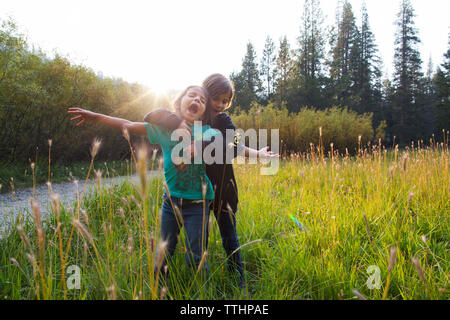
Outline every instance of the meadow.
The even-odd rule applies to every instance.
[[[170,281],[164,281],[164,274],[155,274],[153,266],[161,263],[159,252],[164,252],[164,244],[159,237],[160,212],[164,182],[162,178],[148,179],[146,169],[161,169],[155,163],[138,154],[134,162],[141,181],[135,185],[128,181],[113,187],[104,185],[101,174],[94,174],[95,153],[85,176],[96,176],[97,186],[90,190],[84,189],[81,181],[77,201],[70,207],[60,205],[56,194],[52,196],[52,213],[42,218],[38,203],[31,202],[31,215],[19,214],[10,225],[6,225],[0,243],[0,299],[256,299],[290,300],[299,299],[389,299],[449,299],[449,233],[449,157],[448,142],[438,143],[431,141],[430,145],[417,144],[403,150],[387,150],[380,145],[360,146],[355,156],[341,154],[331,146],[331,151],[324,155],[323,146],[311,147],[308,153],[283,155],[278,173],[272,176],[260,176],[260,165],[234,165],[240,200],[237,216],[237,227],[245,269],[246,289],[239,289],[237,277],[229,273],[219,231],[214,217],[210,216],[210,234],[208,250],[204,255],[210,267],[209,279],[203,273],[188,268],[184,260],[184,237],[182,232],[170,269]],[[79,284],[73,276],[80,270]]]

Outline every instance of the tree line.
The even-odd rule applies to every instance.
[[[29,46],[25,36],[19,32],[18,27],[12,19],[1,22],[0,39],[0,162],[33,162],[37,159],[47,160],[50,144],[52,159],[66,162],[82,160],[89,160],[92,141],[96,136],[103,140],[98,159],[118,160],[130,156],[130,148],[121,133],[104,127],[93,125],[87,126],[82,130],[76,129],[67,113],[68,107],[80,107],[114,116],[122,117],[136,121],[142,121],[145,113],[157,107],[171,107],[172,94],[157,95],[146,87],[136,83],[129,83],[121,79],[105,77],[84,66],[71,63],[68,59],[57,54],[51,58],[40,50]],[[132,137],[132,144],[144,143],[145,139]]]
[[[296,47],[292,49],[286,37],[280,39],[278,46],[268,36],[259,61],[252,43],[248,43],[241,70],[230,75],[236,90],[232,111],[235,124],[241,128],[279,128],[284,150],[298,152],[308,151],[311,143],[319,144],[319,128],[323,128],[321,140],[329,149],[330,142],[343,153],[346,147],[352,154],[361,143],[381,138],[389,145],[409,144],[411,140],[428,139],[434,133],[438,139],[442,129],[447,129],[450,122],[450,48],[444,55],[444,63],[435,69],[430,62],[426,73],[421,72],[422,61],[416,45],[420,42],[414,23],[414,11],[409,0],[402,0],[396,22],[397,26],[394,63],[395,71],[392,79],[383,78],[375,38],[370,28],[367,8],[363,5],[359,25],[348,1],[339,1],[335,25],[326,33],[319,0],[305,0]],[[40,158],[47,159],[50,144],[52,159],[67,162],[89,159],[92,140],[99,136],[103,141],[98,159],[118,160],[130,157],[130,147],[120,132],[94,125],[77,130],[67,114],[68,107],[83,107],[94,111],[141,122],[145,113],[155,108],[170,107],[175,91],[160,96],[141,84],[127,82],[119,78],[105,77],[84,66],[71,63],[69,59],[58,54],[51,58],[39,49],[31,47],[12,19],[0,22],[0,162],[30,162]],[[131,137],[133,146],[147,142],[141,137]]]
[[[394,71],[392,79],[383,76],[381,70],[382,61],[379,55],[375,37],[370,27],[368,10],[363,2],[358,24],[350,3],[345,0],[340,0],[337,7],[335,23],[327,30],[324,26],[324,19],[319,0],[305,0],[296,47],[292,48],[286,36],[281,38],[277,46],[271,37],[267,37],[260,60],[258,60],[253,44],[248,42],[241,70],[230,75],[236,90],[235,105],[242,111],[248,111],[253,106],[258,105],[262,107],[272,104],[296,114],[304,107],[322,110],[335,106],[345,107],[359,114],[372,113],[372,127],[380,132],[385,131],[385,140],[390,143],[408,144],[413,140],[427,140],[434,134],[441,137],[443,129],[449,130],[450,118],[450,47],[444,55],[444,63],[435,69],[430,61],[427,72],[422,72],[422,61],[418,48],[420,41],[414,22],[415,12],[410,0],[401,0],[396,20]]]

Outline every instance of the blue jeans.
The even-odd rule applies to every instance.
[[[242,278],[243,276],[243,266],[240,249],[239,251],[238,249],[240,246],[238,237],[236,229],[236,218],[235,213],[232,213],[225,210],[220,211],[222,212],[213,211],[215,216],[218,224],[221,235],[222,241],[223,246],[227,255],[228,270],[233,271],[237,271]]]
[[[161,236],[163,241],[167,241],[166,257],[169,258],[173,255],[178,241],[178,236],[182,227],[184,227],[185,237],[185,245],[187,251],[185,257],[186,263],[196,271],[201,261],[204,252],[207,248],[209,225],[209,200],[195,200],[195,201],[173,197],[169,199],[165,194],[162,208],[161,231]],[[205,260],[202,269],[208,272],[209,268]],[[181,212],[181,220],[178,212]]]

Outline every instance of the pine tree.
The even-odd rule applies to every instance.
[[[276,58],[275,45],[271,37],[267,36],[265,44],[261,61],[261,69],[260,73],[263,78],[264,96],[265,99],[270,99],[273,94],[274,90],[274,74]]]
[[[343,13],[338,16],[337,27],[331,37],[331,50],[332,60],[330,64],[330,76],[335,88],[335,103],[339,105],[352,107],[353,105],[351,97],[354,84],[354,71],[357,67],[359,53],[358,40],[358,31],[351,5],[348,1],[342,2],[342,11],[338,7],[338,11]]]
[[[319,0],[305,0],[300,29],[300,35],[298,39],[299,48],[296,52],[297,71],[295,76],[298,90],[297,95],[296,104],[303,105],[313,106],[317,107],[321,105],[321,91],[322,65],[324,58],[324,52],[325,38],[322,27],[324,19]]]
[[[449,47],[447,51],[444,55],[444,61],[441,66],[442,68],[438,68],[433,80],[436,96],[436,110],[437,108],[436,117],[436,123],[439,135],[441,134],[441,130],[450,130],[450,35],[449,37]]]
[[[256,54],[253,46],[251,42],[247,43],[247,51],[242,64],[242,70],[238,73],[232,73],[230,77],[234,84],[235,88],[235,105],[240,106],[244,110],[248,110],[252,102],[258,100],[261,89],[261,81],[259,77],[258,66],[256,59]]]
[[[284,37],[280,39],[280,43],[278,55],[276,61],[275,77],[276,89],[278,101],[280,105],[284,105],[287,103],[289,83],[290,81],[292,70],[292,61],[289,43],[285,35]]]
[[[358,53],[356,69],[354,71],[355,93],[359,98],[360,103],[356,107],[357,111],[361,113],[368,112],[376,112],[378,99],[380,95],[381,85],[380,59],[378,56],[378,51],[374,35],[370,29],[369,20],[365,0],[362,5],[361,14],[361,26],[357,41],[358,45],[357,53]]]
[[[259,76],[256,52],[255,52],[253,44],[250,41],[247,45],[247,52],[244,58],[242,66],[244,74],[245,79],[252,95],[254,100],[256,100],[258,94],[261,90],[261,81]]]
[[[393,119],[392,130],[398,136],[400,143],[409,144],[410,140],[420,136],[422,118],[420,113],[421,109],[420,105],[423,88],[421,81],[423,75],[421,71],[421,60],[417,45],[420,41],[417,34],[418,32],[414,25],[414,10],[411,4],[410,0],[402,0],[396,22],[397,26],[395,45],[394,65],[395,69],[394,76],[394,85],[396,89],[393,102]]]

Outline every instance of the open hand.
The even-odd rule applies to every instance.
[[[95,121],[97,115],[98,114],[91,111],[79,108],[69,108],[68,110],[68,114],[71,114],[78,115],[74,117],[69,120],[73,121],[82,120],[76,124],[76,126],[80,126],[86,122],[87,121]]]
[[[279,158],[280,158],[280,155],[278,154],[276,154],[271,151],[269,151],[269,146],[267,146],[258,151],[258,158],[266,159]]]

